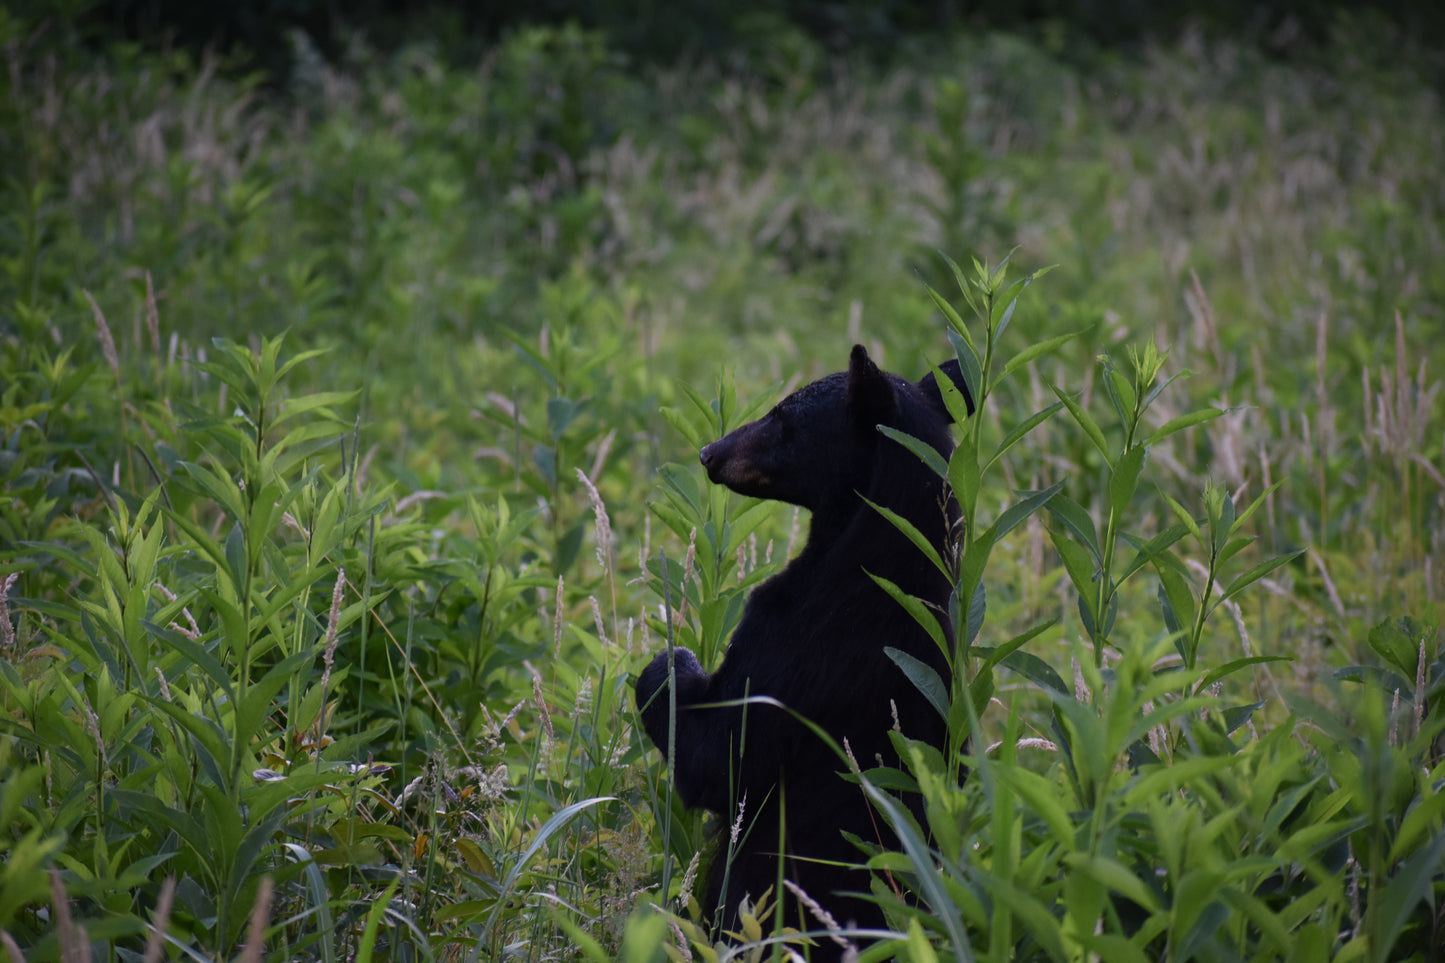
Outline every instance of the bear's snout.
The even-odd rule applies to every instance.
[[[700,460],[710,480],[714,483],[723,483],[721,472],[728,459],[728,436],[703,446],[699,454]]]

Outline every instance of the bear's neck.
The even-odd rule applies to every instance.
[[[786,570],[791,574],[806,578],[827,577],[835,584],[871,583],[868,572],[888,579],[910,593],[931,597],[936,592],[939,573],[925,555],[887,518],[870,505],[869,501],[887,508],[913,524],[945,558],[948,529],[956,515],[956,508],[945,509],[943,484],[930,473],[917,475],[882,492],[872,484],[867,492],[853,492],[829,504],[820,505],[813,511],[807,544]]]

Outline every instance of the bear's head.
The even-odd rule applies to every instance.
[[[915,457],[876,430],[879,425],[895,428],[927,443],[945,457],[952,450],[951,419],[932,372],[916,384],[878,369],[862,345],[853,346],[848,371],[829,375],[800,389],[778,403],[768,414],[703,447],[699,455],[711,481],[747,496],[785,501],[818,513],[841,499],[852,500],[858,492],[868,492],[885,444],[902,456],[894,471],[928,470]],[[964,385],[955,359],[940,367],[964,395],[971,413],[974,405]]]

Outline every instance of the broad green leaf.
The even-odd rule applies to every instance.
[[[941,479],[947,477],[948,467],[942,455],[928,443],[892,427],[880,424],[876,427],[880,433],[902,445],[915,455]]]
[[[1280,481],[1273,484],[1263,491],[1243,512],[1238,514],[1231,529],[1231,533],[1240,529],[1255,512],[1284,482]]]
[[[1408,678],[1415,678],[1418,660],[1418,650],[1417,641],[1404,631],[1400,622],[1386,618],[1369,630],[1367,637],[1368,644],[1384,660]]]
[[[976,509],[981,482],[979,468],[975,460],[975,453],[966,445],[961,445],[953,451],[949,461],[948,476],[950,485],[969,526],[973,526],[977,522],[971,515]]]
[[[948,690],[942,679],[933,668],[910,654],[899,649],[889,646],[883,650],[904,673],[923,697],[937,710],[941,718],[946,722],[948,715]]]
[[[930,371],[933,375],[946,409],[952,422],[959,425],[964,424],[970,416],[969,411],[969,405],[971,398],[966,400],[962,392],[951,378],[944,374],[938,366],[930,365]]]
[[[969,347],[973,348],[973,343],[966,324],[946,298],[930,286],[926,290],[935,304],[944,315],[950,326],[950,330],[958,333]]]
[[[1391,959],[1390,954],[1405,924],[1420,902],[1427,901],[1432,908],[1436,905],[1433,893],[1440,876],[1441,859],[1445,854],[1445,832],[1441,832],[1402,863],[1398,867],[1379,895],[1380,909],[1375,936],[1374,947],[1379,959]]]
[[[1419,839],[1432,830],[1438,834],[1445,819],[1445,794],[1416,783],[1415,797],[1401,822],[1390,852],[1389,861],[1394,863],[1413,852]]]
[[[995,384],[999,383],[1013,372],[1042,357],[1051,353],[1058,348],[1078,336],[1079,332],[1071,332],[1066,334],[1050,338],[1040,342],[1035,342],[1011,357],[1005,364],[1000,374],[995,380]],[[1003,333],[1001,328],[999,334]]]
[[[921,600],[908,594],[891,581],[871,573],[866,573],[877,584],[896,602],[925,630],[946,656],[950,654],[948,645],[936,614]]]
[[[1185,577],[1172,567],[1165,565],[1156,565],[1156,571],[1160,579],[1159,599],[1162,605],[1166,628],[1170,632],[1175,634],[1175,644],[1187,663],[1192,661],[1190,654],[1186,651],[1189,633],[1193,630],[1196,614],[1193,591]]]
[[[1050,514],[1060,521],[1074,536],[1078,545],[1087,550],[1098,564],[1102,561],[1103,553],[1093,519],[1085,509],[1071,498],[1060,494],[1049,500],[1046,507]]]
[[[991,538],[995,542],[1005,536],[1018,525],[1045,505],[1061,491],[1064,483],[1060,482],[1043,490],[1019,493],[1023,497],[1002,513],[990,528]]]
[[[1067,695],[1071,695],[1072,691],[1057,672],[1048,663],[1031,653],[1021,650],[1016,650],[1005,656],[998,664],[1019,674],[1042,688]]]
[[[1143,446],[1135,446],[1124,453],[1112,467],[1109,486],[1111,510],[1115,518],[1123,518],[1136,489],[1139,475],[1146,461],[1147,449]]]
[[[1215,419],[1226,413],[1227,409],[1202,409],[1171,419],[1151,434],[1145,442],[1146,446],[1152,446],[1177,432]]]
[[[555,812],[537,831],[530,844],[519,856],[502,882],[497,905],[487,922],[486,932],[493,932],[501,911],[520,877],[533,858],[547,843],[551,837],[584,811],[602,803],[614,800],[614,796],[600,796],[586,799],[571,804]]]
[[[1235,536],[1227,541],[1215,562],[1215,570],[1222,570],[1229,560],[1255,541],[1255,536]]]
[[[1011,429],[1000,442],[997,448],[985,460],[982,470],[986,471],[1014,446],[1025,437],[1036,427],[1063,407],[1062,401],[1055,403],[1035,413]]]
[[[862,785],[870,800],[882,813],[897,835],[903,851],[908,857],[916,877],[919,894],[932,913],[933,919],[942,926],[949,937],[954,957],[960,963],[972,963],[973,957],[969,940],[958,908],[943,885],[940,873],[936,870],[931,851],[898,804],[892,797],[873,786],[865,779]]]
[[[981,872],[978,879],[992,896],[995,902],[1005,907],[1020,920],[1024,928],[1051,960],[1057,963],[1067,963],[1071,958],[1065,948],[1062,931],[1059,922],[1047,906],[1032,893],[1019,886],[1012,881]]]
[[[1159,492],[1174,513],[1176,517],[1199,542],[1204,543],[1203,535],[1198,523],[1186,509],[1166,493]]]
[[[1050,528],[1049,535],[1063,563],[1077,594],[1083,597],[1097,596],[1096,582],[1098,573],[1097,560],[1077,542],[1058,529]]]
[[[984,404],[985,394],[980,360],[972,343],[965,335],[961,336],[953,331],[948,331],[948,337],[959,362],[962,380],[977,410]]]
[[[1040,818],[1060,847],[1067,851],[1075,846],[1075,827],[1069,816],[1069,799],[1063,798],[1066,793],[1065,785],[1017,765],[998,765],[991,770],[996,778],[1008,784],[1032,812]]]
[[[1177,557],[1166,551],[1189,532],[1183,524],[1176,524],[1154,536],[1146,542],[1126,532],[1120,533],[1120,537],[1127,541],[1137,550],[1129,565],[1117,576],[1117,581],[1121,584],[1146,565],[1153,563],[1158,564],[1172,564],[1176,569],[1184,565]]]
[[[1211,671],[1199,682],[1194,691],[1201,692],[1232,673],[1248,666],[1273,662],[1289,662],[1294,660],[1292,656],[1253,656],[1236,659],[1219,666]]]
[[[1293,561],[1305,553],[1305,549],[1301,549],[1266,560],[1256,565],[1233,580],[1217,602],[1214,607],[1233,598],[1249,585],[1273,571]]]
[[[982,668],[985,670],[1003,662],[1006,658],[1025,644],[1059,623],[1061,619],[1057,616],[1016,636],[999,646],[991,648],[980,647],[977,651],[985,659]]]
[[[1223,710],[1223,715],[1226,733],[1232,733],[1250,719],[1254,713],[1264,706],[1266,702],[1258,702],[1244,705],[1230,707]]]
[[[1104,434],[1095,420],[1074,398],[1055,385],[1052,389],[1101,454],[1106,464],[1112,468],[1113,463]]]
[[[885,518],[913,544],[946,577],[951,577],[951,572],[933,544],[907,519],[890,510],[863,497],[863,501]]]
[[[286,400],[280,407],[280,411],[273,417],[271,425],[275,428],[292,419],[308,412],[315,412],[332,419],[338,417],[328,410],[334,406],[349,403],[360,396],[360,388],[346,391],[334,391],[318,392]]]

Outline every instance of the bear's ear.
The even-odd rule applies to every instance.
[[[959,363],[956,358],[945,362],[938,367],[950,380],[962,395],[967,407],[968,414],[972,415],[975,410],[975,403],[963,379]],[[930,371],[917,385],[935,406],[948,417],[949,411],[933,373]]]
[[[896,391],[888,376],[879,369],[869,357],[865,348],[856,343],[851,352],[849,369],[847,375],[846,405],[851,418],[869,428],[888,419],[897,409]]]

